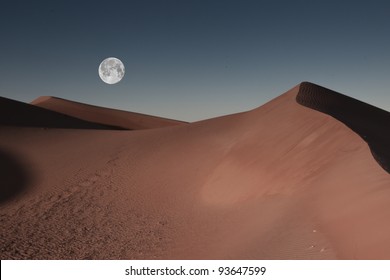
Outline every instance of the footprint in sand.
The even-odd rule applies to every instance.
[[[79,186],[86,187],[88,187],[94,184],[98,181],[99,181],[100,177],[101,176],[96,173],[93,175],[92,175],[87,179],[79,183]]]
[[[88,187],[92,185],[92,182],[88,181],[90,180],[86,180],[81,182],[80,181],[79,186],[84,187]]]
[[[113,167],[111,167],[116,165],[115,161],[119,158],[115,158],[113,159],[108,161],[107,164],[108,166],[96,171],[95,172],[94,174],[90,174],[90,176],[86,179],[78,183],[78,187],[89,187],[101,180],[107,179],[111,177],[113,173]]]

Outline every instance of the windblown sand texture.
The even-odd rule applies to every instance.
[[[365,140],[340,119],[327,114],[320,105],[313,110],[311,102],[304,100],[314,94],[326,103],[329,91],[304,82],[259,108],[246,112],[193,123],[153,129],[129,131],[121,130],[44,129],[30,127],[8,126],[0,127],[0,166],[1,170],[0,239],[2,259],[390,259],[390,175],[374,158]],[[370,139],[376,139],[387,130],[372,118],[363,126],[377,128],[370,130]],[[351,101],[346,108],[331,107],[348,111],[355,103]],[[337,96],[332,93],[333,104],[338,104]]]

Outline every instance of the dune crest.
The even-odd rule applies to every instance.
[[[120,110],[101,107],[82,103],[68,100],[56,97],[46,96],[41,96],[30,103],[38,107],[44,108],[84,120],[105,125],[120,127],[124,129],[133,130],[143,129],[158,128],[176,125],[185,124],[186,122],[179,121],[160,117],[131,112]]]

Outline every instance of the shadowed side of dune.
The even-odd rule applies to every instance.
[[[298,103],[304,106],[321,112],[330,115],[343,123],[355,132],[367,142],[375,159],[383,169],[390,173],[390,113],[386,111],[360,101],[317,85],[307,82],[303,82],[300,86],[296,99]]]
[[[43,108],[38,107],[28,104],[2,97],[0,97],[0,125],[13,126],[34,127],[57,128],[65,128],[88,129],[122,129],[117,127],[90,122],[56,112]]]
[[[180,121],[154,116],[138,113],[96,106],[50,96],[41,96],[30,103],[33,105],[81,119],[87,121],[105,125],[110,125],[132,130],[158,128],[178,125],[187,123]]]
[[[26,189],[31,182],[32,178],[26,167],[23,163],[19,161],[17,157],[8,152],[4,151],[0,149],[0,203],[3,203],[13,198],[18,195]]]

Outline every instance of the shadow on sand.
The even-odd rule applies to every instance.
[[[9,152],[0,149],[0,204],[4,203],[14,198],[26,190],[28,186],[32,180],[32,176],[25,165],[14,155]]]

